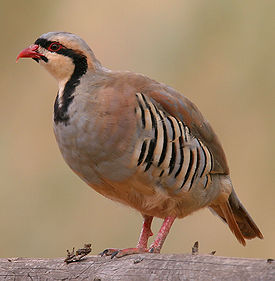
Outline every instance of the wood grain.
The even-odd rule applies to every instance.
[[[120,280],[121,281],[140,281],[142,280],[157,281],[172,280],[170,281],[185,280],[205,280],[203,281],[212,280],[235,280],[247,281],[275,280],[275,262],[259,259],[254,259],[221,257],[210,255],[199,255],[175,254],[171,255],[161,254],[143,254],[111,259],[108,257],[90,256],[79,262],[66,264],[62,258],[52,259],[41,259],[22,258],[0,259],[0,280],[77,280],[106,281]]]

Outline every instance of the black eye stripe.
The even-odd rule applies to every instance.
[[[40,38],[36,40],[34,44],[38,45],[46,49],[54,42],[50,41],[49,41],[45,39],[41,38]]]
[[[87,63],[87,59],[85,55],[74,51],[73,49],[66,48],[65,46],[58,42],[54,41],[50,41],[46,39],[42,38],[38,38],[35,42],[34,44],[38,45],[48,50],[51,44],[55,43],[60,45],[63,47],[56,51],[55,52],[55,53],[64,55],[65,56],[72,58],[75,64],[79,64],[83,63],[84,60],[85,62],[85,66]]]
[[[57,47],[61,46],[60,50],[63,49],[68,49],[65,46],[60,43],[55,41],[51,41],[41,38],[40,38],[36,40],[34,44],[38,45],[48,50],[50,46],[53,51],[54,49],[53,50],[52,46],[57,45]],[[70,50],[69,48],[68,50]],[[57,49],[58,51],[58,48]]]

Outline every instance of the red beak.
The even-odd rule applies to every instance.
[[[26,48],[20,52],[16,59],[16,61],[17,63],[20,58],[26,58],[28,57],[33,58],[40,59],[43,55],[37,52],[36,50],[37,50],[39,46],[34,44],[32,45],[27,48]]]

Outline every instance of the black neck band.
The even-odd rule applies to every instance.
[[[80,79],[86,72],[88,67],[87,60],[86,56],[71,49],[69,49],[65,47],[55,52],[61,55],[66,56],[71,58],[75,66],[74,71],[69,79],[65,85],[61,101],[59,101],[57,94],[54,106],[54,119],[55,123],[63,122],[67,126],[69,119],[67,112],[68,108],[74,97],[73,96],[75,89],[80,83]],[[36,40],[35,44],[39,45],[44,48],[47,49],[53,41],[49,41],[42,38]],[[61,107],[58,103],[61,102]]]

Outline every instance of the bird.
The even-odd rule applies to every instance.
[[[210,124],[203,116],[195,104],[182,94],[171,87],[143,75],[128,71],[112,71],[102,65],[86,42],[77,35],[67,32],[49,32],[42,35],[31,45],[20,52],[16,61],[22,58],[31,58],[44,67],[58,81],[58,91],[54,104],[53,128],[58,145],[65,161],[78,176],[97,192],[108,198],[137,210],[143,216],[143,224],[137,245],[133,248],[118,249],[114,248],[105,249],[100,255],[116,257],[140,253],[159,253],[175,219],[183,218],[203,208],[207,207],[225,222],[240,243],[246,246],[246,239],[258,238],[263,239],[263,235],[238,198],[231,182],[228,164],[221,144]],[[154,216],[164,220],[152,244],[148,247],[148,239],[153,235],[151,227]]]

